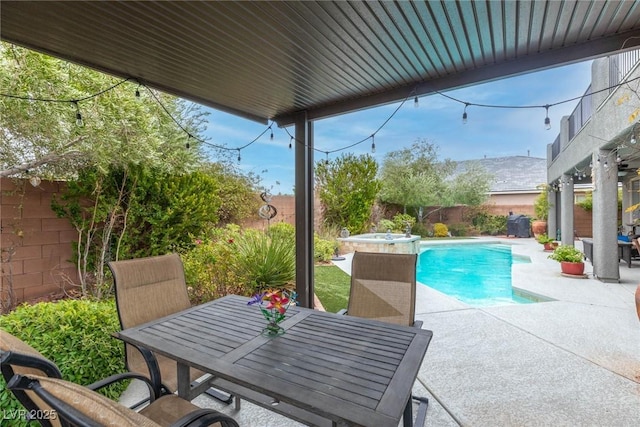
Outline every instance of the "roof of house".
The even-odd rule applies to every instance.
[[[547,182],[547,160],[543,158],[524,156],[508,156],[510,157],[487,158],[472,160],[458,161],[456,174],[464,171],[469,164],[474,163],[478,164],[485,168],[488,172],[495,177],[491,185],[490,193],[535,192],[539,192],[538,186]]]

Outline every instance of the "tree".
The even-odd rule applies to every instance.
[[[450,206],[457,204],[472,206],[478,206],[489,200],[490,184],[493,179],[493,175],[486,170],[483,166],[476,162],[466,162],[463,170],[447,183],[448,191],[445,192],[445,199],[443,205]]]
[[[409,207],[418,209],[422,207],[440,205],[445,196],[446,187],[445,180],[454,170],[455,164],[449,160],[442,162],[438,161],[437,146],[423,139],[415,141],[411,147],[391,152],[386,155],[381,170],[381,177],[382,187],[380,193],[380,200],[385,203],[402,205],[406,214]],[[418,219],[422,219],[419,212]]]
[[[380,188],[380,183],[376,178],[378,167],[374,159],[368,154],[357,156],[349,153],[330,161],[322,161],[316,164],[316,187],[322,205],[324,221],[328,226],[345,227],[352,233],[359,233],[367,230],[370,214],[378,192]]]
[[[397,204],[403,206],[406,214],[408,208],[415,208],[419,223],[425,218],[424,207],[431,206],[437,206],[436,210],[457,204],[478,205],[484,202],[488,196],[489,184],[492,176],[477,164],[468,165],[462,173],[456,173],[456,163],[448,159],[441,162],[438,158],[438,147],[424,139],[415,141],[410,147],[388,153],[385,157],[381,170],[381,177],[382,187],[380,193],[380,200],[385,203]]]
[[[204,165],[200,170],[215,179],[218,183],[218,195],[222,201],[218,213],[218,226],[234,223],[239,223],[244,219],[256,214],[260,204],[256,196],[256,190],[258,186],[258,177],[250,174],[246,175],[242,174],[235,165],[228,163],[218,162]]]
[[[165,94],[150,91],[134,82],[126,82],[92,70],[3,42],[0,46],[0,85],[3,94],[0,98],[0,176],[27,176],[35,174],[43,178],[73,178],[78,170],[90,166],[104,172],[112,165],[119,167],[129,164],[141,164],[158,167],[166,171],[196,167],[201,157],[197,140],[190,137],[190,149],[186,149],[187,135],[174,119],[192,135],[196,136],[203,130],[205,113],[198,106]],[[76,124],[76,113],[82,115],[82,126]],[[32,100],[20,99],[15,97],[26,97]],[[135,97],[136,90],[142,95]]]

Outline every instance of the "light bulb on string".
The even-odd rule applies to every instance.
[[[139,88],[141,86],[138,86],[135,91],[135,96],[136,100],[140,100],[141,96],[141,94]]]
[[[77,100],[72,100],[74,101],[70,101],[75,105],[76,109],[76,125],[80,127],[84,125],[82,115],[80,112],[78,102]]]
[[[190,140],[192,136],[189,132],[188,135],[187,140],[185,146],[188,149],[190,149]]]
[[[372,140],[371,151],[373,153],[375,153],[376,149],[375,142],[375,136],[373,135],[371,135]]]
[[[238,155],[237,160],[239,164],[241,161],[241,151],[242,150],[238,149]]]
[[[468,116],[466,111],[469,104],[467,103],[465,103],[465,105],[462,117],[462,123],[465,124],[467,123]]]
[[[291,136],[289,144],[289,149],[292,149],[294,139],[293,136]]]
[[[607,159],[606,161],[605,159],[604,164],[603,166],[606,171],[609,167]]]
[[[551,129],[551,125],[549,116],[548,115],[549,105],[545,105],[546,115],[545,119],[544,120],[545,128],[546,130],[550,130]]]
[[[636,139],[635,134],[632,134],[629,142],[630,142],[631,145],[636,144],[637,140]]]
[[[274,139],[274,135],[272,129],[270,135],[270,140],[273,141]]]
[[[328,165],[329,163],[329,152],[327,152],[329,151],[325,152],[326,156],[325,163],[325,165]]]
[[[414,101],[414,108],[418,108],[419,106],[419,100],[417,96],[415,96]]]

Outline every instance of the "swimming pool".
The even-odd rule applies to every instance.
[[[513,256],[510,246],[501,244],[438,244],[424,247],[418,258],[417,275],[417,281],[428,286],[473,306],[485,306],[520,303],[530,303],[535,301],[514,293],[511,280],[511,267],[513,263],[530,262],[528,258]]]

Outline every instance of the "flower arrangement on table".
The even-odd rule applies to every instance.
[[[297,295],[295,292],[281,289],[271,289],[264,292],[259,293],[253,296],[247,304],[252,305],[258,304],[260,310],[268,323],[266,327],[263,331],[263,334],[269,336],[275,336],[283,334],[285,330],[278,324],[286,318],[286,312],[291,305],[296,305],[297,303],[295,299]]]

